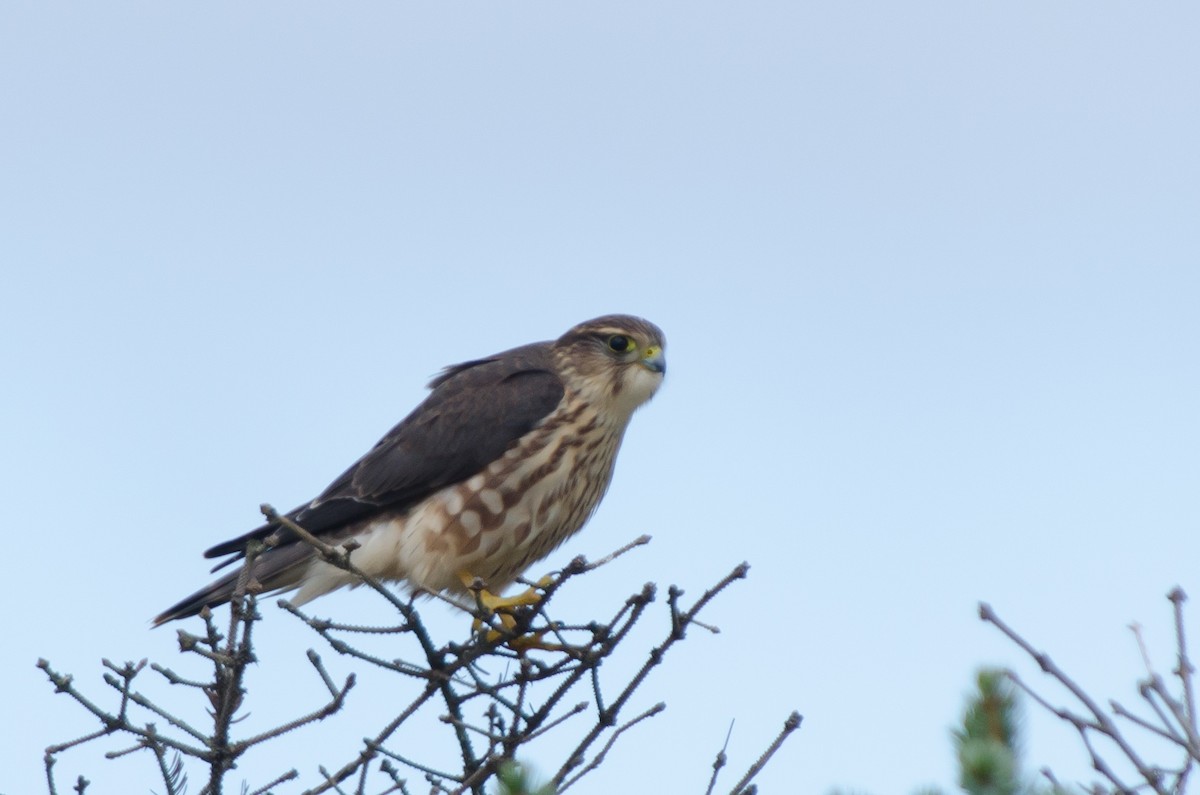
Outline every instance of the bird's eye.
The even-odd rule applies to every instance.
[[[620,353],[628,352],[634,345],[632,341],[627,337],[623,335],[613,335],[608,340],[608,346],[614,351]]]

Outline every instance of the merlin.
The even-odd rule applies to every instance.
[[[315,499],[286,516],[330,545],[353,541],[350,563],[377,580],[403,582],[411,591],[466,596],[479,577],[491,593],[498,593],[579,530],[598,506],[610,482],[618,449],[632,414],[655,394],[665,375],[664,337],[657,325],[628,315],[608,315],[581,323],[553,341],[527,345],[446,368],[431,383],[426,399]],[[360,584],[357,576],[322,560],[311,546],[277,523],[270,523],[206,550],[205,558],[228,557],[213,570],[244,558],[250,541],[268,541],[250,572],[265,592],[299,590],[291,601],[298,605],[339,588]],[[177,603],[153,619],[156,626],[230,601],[240,576],[234,571]]]

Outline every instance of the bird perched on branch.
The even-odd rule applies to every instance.
[[[432,391],[422,403],[313,501],[287,514],[288,518],[329,545],[355,541],[350,563],[377,580],[404,582],[414,591],[468,594],[477,577],[495,594],[580,529],[598,505],[610,481],[618,449],[633,412],[652,397],[665,377],[664,337],[660,329],[646,320],[626,315],[609,315],[579,324],[554,341],[531,344],[447,368],[429,384]],[[243,558],[250,541],[271,539],[253,564],[252,576],[266,592],[299,589],[292,601],[297,605],[341,587],[359,584],[356,576],[326,562],[286,527],[271,522],[204,552],[207,558],[230,557],[215,569]],[[231,600],[240,574],[235,571],[173,605],[154,619],[154,625],[193,615]]]

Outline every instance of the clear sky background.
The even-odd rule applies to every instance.
[[[975,616],[984,599],[1097,693],[1130,699],[1143,665],[1125,625],[1140,619],[1163,669],[1172,664],[1166,591],[1177,583],[1200,597],[1200,367],[1200,11],[1191,3],[606,2],[6,3],[0,13],[0,435],[6,549],[0,653],[8,728],[0,752],[0,793],[44,792],[41,749],[94,728],[33,666],[42,655],[98,695],[101,657],[179,662],[172,629],[149,630],[148,618],[209,579],[201,550],[257,524],[260,501],[285,509],[311,498],[415,405],[440,366],[558,334],[577,322],[609,311],[643,314],[667,331],[670,372],[661,394],[634,418],[609,496],[589,526],[536,572],[652,534],[652,545],[588,580],[562,609],[618,602],[649,579],[696,595],[743,559],[753,568],[707,615],[724,633],[696,632],[653,677],[634,708],[665,700],[669,710],[627,738],[580,792],[606,792],[635,776],[654,792],[701,792],[732,718],[731,768],[745,769],[795,708],[806,722],[760,779],[763,793],[824,793],[837,784],[884,795],[955,782],[948,732],[979,664],[1031,665]],[[320,699],[302,652],[319,641],[270,606],[251,687],[261,723]],[[241,769],[259,783],[288,765],[335,764],[389,712],[386,681],[345,720],[277,743],[291,758],[250,757]],[[1090,777],[1074,736],[1032,709],[1027,720],[1029,766],[1053,765],[1063,778]],[[104,764],[83,752],[63,758],[62,775],[85,771],[98,794],[157,790],[149,759]],[[355,591],[316,603],[321,613],[383,618],[377,597]],[[446,638],[466,631],[461,618],[433,604],[427,611]]]

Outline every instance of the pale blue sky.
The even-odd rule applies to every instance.
[[[312,497],[420,400],[423,385],[440,366],[558,333],[607,311],[643,314],[667,331],[670,372],[662,393],[634,419],[609,497],[589,526],[537,572],[581,553],[598,556],[646,531],[654,544],[593,579],[574,604],[617,601],[649,579],[698,593],[744,558],[752,573],[711,609],[721,636],[695,635],[646,686],[641,703],[668,702],[580,792],[604,792],[635,775],[656,792],[700,792],[732,718],[731,767],[748,766],[794,707],[806,721],[761,779],[763,793],[823,793],[836,784],[885,795],[955,780],[947,732],[978,664],[1029,664],[974,617],[984,599],[1101,694],[1131,698],[1141,661],[1124,625],[1141,619],[1164,668],[1170,665],[1166,591],[1177,583],[1199,596],[1200,101],[1200,11],[1189,3],[793,3],[735,3],[7,3],[0,12],[0,249],[4,271],[0,462],[9,556],[3,592],[5,711],[24,718],[0,749],[0,793],[42,792],[41,749],[93,728],[33,667],[41,655],[99,693],[99,658],[176,660],[173,630],[148,630],[148,618],[207,579],[202,549],[255,525],[260,501],[286,508]],[[319,697],[301,658],[314,639],[272,614],[260,637],[256,722],[285,712],[293,687]],[[1028,720],[1030,763],[1088,776],[1073,737],[1036,712]],[[98,795],[156,788],[146,759],[105,765],[81,753],[63,759],[63,775],[82,765]],[[296,760],[341,764],[365,724],[343,723],[295,737]],[[323,612],[382,616],[370,594],[348,593],[317,603]],[[249,758],[241,769],[261,780],[283,763]],[[430,606],[444,633],[461,632],[461,618]],[[377,694],[355,716],[378,726]]]

